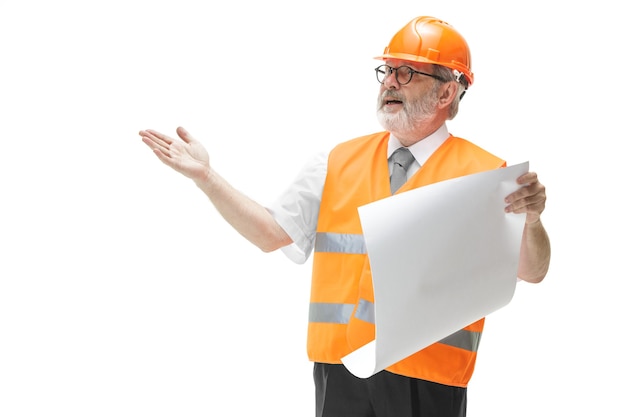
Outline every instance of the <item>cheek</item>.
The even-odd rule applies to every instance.
[[[379,93],[377,97],[377,108],[379,109],[383,106],[383,102],[382,95],[383,91],[382,88],[380,92],[379,90]]]

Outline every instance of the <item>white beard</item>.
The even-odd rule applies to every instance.
[[[410,137],[419,125],[433,116],[436,110],[436,90],[429,94],[413,101],[406,101],[403,95],[393,90],[387,90],[379,95],[378,101],[377,114],[378,119],[383,128],[398,137]],[[400,99],[404,104],[400,112],[396,113],[390,113],[385,111],[383,105],[384,99],[388,97]]]

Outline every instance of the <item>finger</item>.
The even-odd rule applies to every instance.
[[[525,208],[528,210],[532,210],[533,206],[536,209],[545,206],[545,202],[546,200],[544,196],[537,194],[532,195],[513,201],[509,206],[513,211],[524,210]]]
[[[508,213],[522,214],[524,213],[538,217],[539,217],[545,208],[545,203],[537,203],[535,204],[526,205],[518,207],[513,207],[511,206],[507,207],[505,211]]]
[[[143,136],[141,136],[143,142],[154,151],[159,151],[161,155],[163,155],[167,157],[171,157],[170,150],[170,145],[165,142],[152,134],[148,132],[143,131],[139,133]]]
[[[177,133],[180,138],[187,143],[190,143],[194,141],[194,138],[182,127],[178,127],[176,130]]]
[[[524,174],[517,178],[517,183],[520,184],[528,184],[537,182],[538,180],[537,174],[534,172],[528,172]]]
[[[509,204],[513,203],[523,197],[524,197],[527,188],[526,186],[522,186],[521,188],[510,194],[505,197],[505,203]]]
[[[545,196],[545,186],[538,182],[536,174],[532,173],[533,175],[527,177],[526,174],[518,178],[518,181],[531,181],[529,182],[525,182],[519,189],[512,193],[508,195],[505,199],[505,203],[511,203],[516,200],[532,195],[541,195]]]
[[[169,147],[165,147],[155,142],[151,139],[148,137],[143,136],[145,137],[142,137],[142,141],[149,147],[150,147],[153,152],[158,155],[161,160],[161,156],[169,158],[171,158]]]
[[[139,132],[144,136],[150,137],[153,141],[167,145],[171,144],[174,140],[170,137],[159,132],[151,129],[146,130]]]
[[[157,146],[161,151],[168,155],[169,155],[170,147],[173,143],[172,139],[162,134],[157,134],[153,131],[143,131],[139,134],[142,134],[142,140],[149,146],[154,150]]]
[[[541,192],[536,192],[523,196],[521,195],[516,198],[511,200],[511,202],[505,209],[506,212],[515,212],[513,213],[530,212],[540,213],[545,209],[546,198],[545,193]]]

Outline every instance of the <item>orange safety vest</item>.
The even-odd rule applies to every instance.
[[[316,238],[309,315],[308,338],[308,354],[311,361],[326,363],[340,363],[342,358],[375,338],[374,313],[374,296],[370,268],[357,209],[363,205],[391,196],[387,156],[388,132],[379,132],[341,143],[329,153],[327,174],[321,201]],[[466,387],[473,372],[478,345],[484,322],[484,318],[387,368],[390,372],[449,385]],[[400,188],[400,192],[445,180],[505,166],[506,162],[465,140],[451,135],[415,174]]]

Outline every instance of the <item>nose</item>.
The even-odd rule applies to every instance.
[[[396,75],[395,70],[392,70],[385,78],[382,84],[385,88],[389,89],[393,88],[394,89],[398,89],[400,85],[399,84]]]

